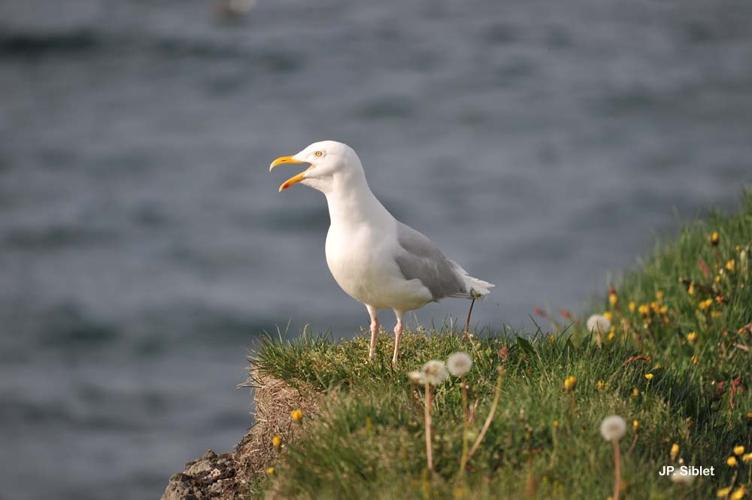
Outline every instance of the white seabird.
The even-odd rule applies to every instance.
[[[447,257],[423,234],[400,222],[382,205],[369,188],[361,161],[353,149],[345,144],[333,141],[321,141],[310,145],[295,155],[279,157],[270,164],[270,171],[281,165],[308,164],[308,168],[282,183],[279,188],[280,193],[298,182],[320,191],[326,196],[330,219],[325,249],[327,264],[335,280],[346,293],[366,306],[369,314],[371,334],[369,360],[374,357],[379,324],[377,313],[378,309],[392,309],[396,317],[393,365],[397,363],[404,313],[447,297],[474,299],[488,294],[494,285],[471,276],[459,265]]]

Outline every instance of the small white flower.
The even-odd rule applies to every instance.
[[[600,427],[600,431],[603,437],[607,441],[619,440],[626,434],[626,422],[621,416],[613,415],[603,419]]]
[[[587,319],[586,325],[587,331],[593,333],[605,334],[609,331],[611,327],[611,323],[604,315],[594,314]]]
[[[448,357],[447,362],[447,367],[450,374],[456,377],[461,377],[469,372],[473,364],[472,359],[466,352],[455,352]]]
[[[694,476],[687,473],[686,471],[682,472],[681,469],[678,471],[674,471],[670,477],[671,481],[674,483],[687,485],[691,484],[694,480]]]
[[[431,360],[422,367],[422,373],[424,377],[424,382],[436,386],[444,382],[449,376],[444,361]]]
[[[414,384],[418,384],[422,385],[425,384],[425,378],[422,372],[417,370],[408,373],[408,378],[410,382]]]

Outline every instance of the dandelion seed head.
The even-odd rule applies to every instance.
[[[673,483],[687,485],[691,484],[694,480],[694,476],[686,472],[676,471],[669,477]]]
[[[431,360],[424,364],[421,371],[424,377],[424,382],[436,386],[446,381],[449,375],[445,364],[443,361],[435,360]]]
[[[408,373],[407,376],[410,382],[414,384],[418,384],[422,385],[425,384],[425,378],[422,371],[416,370]]]
[[[606,316],[602,315],[594,314],[589,317],[586,323],[586,327],[588,332],[593,333],[605,334],[611,327],[611,322]]]
[[[613,415],[603,419],[600,426],[600,430],[601,434],[606,441],[620,440],[626,434],[626,422],[621,416]]]
[[[450,374],[456,377],[461,377],[469,372],[473,364],[472,359],[466,352],[455,352],[448,357],[447,362],[447,367]]]

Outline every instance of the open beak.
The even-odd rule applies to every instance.
[[[291,156],[283,156],[276,158],[270,165],[269,169],[270,173],[276,166],[282,165],[307,164],[307,162],[299,160]],[[280,185],[279,192],[287,189],[293,185],[298,183],[305,179],[305,169],[304,171],[288,179]]]

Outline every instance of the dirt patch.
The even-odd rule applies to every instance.
[[[261,373],[255,369],[251,371],[247,385],[252,388],[255,401],[256,413],[253,419],[253,425],[232,452],[218,455],[210,450],[198,459],[187,463],[184,471],[171,476],[161,500],[247,499],[250,481],[259,474],[266,474],[266,469],[274,464],[285,445],[291,442],[306,427],[291,421],[290,414],[295,409],[300,409],[306,417],[315,414],[319,406],[321,394],[307,387],[293,387],[283,381]],[[282,444],[280,448],[275,448],[272,443],[273,435],[280,435]]]

